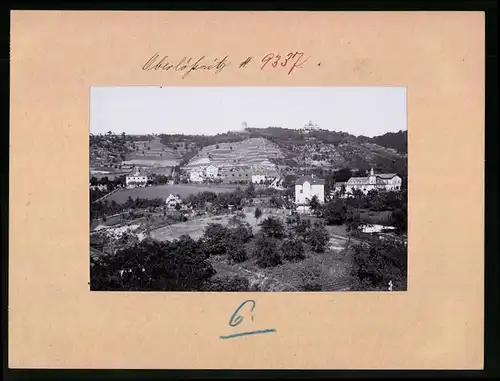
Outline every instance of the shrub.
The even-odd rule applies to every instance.
[[[266,236],[262,236],[257,239],[254,254],[258,260],[256,262],[259,267],[265,268],[268,267],[274,267],[282,263],[282,260],[276,240]]]
[[[295,235],[304,242],[307,242],[311,227],[311,220],[307,219],[305,220],[300,218],[294,228]]]
[[[255,210],[254,215],[255,219],[259,220],[262,215],[262,211],[261,209],[257,207]]]
[[[313,227],[310,231],[308,235],[307,242],[310,246],[313,251],[318,252],[324,252],[326,248],[327,244],[329,240],[329,236],[323,224],[316,222]]]
[[[317,283],[306,283],[302,285],[301,284],[300,290],[303,291],[322,291],[322,287],[321,284]]]
[[[299,270],[298,274],[301,280],[302,280],[302,284],[315,284],[319,283],[318,280],[321,276],[322,272],[321,268],[318,266],[310,266],[308,267],[304,267]]]
[[[406,290],[407,274],[407,248],[405,243],[398,239],[386,237],[382,239],[375,236],[362,243],[353,246],[352,260],[353,264],[351,272],[352,276],[358,281],[357,287],[364,290],[388,290],[388,282],[392,281],[394,291],[401,290]]]
[[[224,226],[216,223],[211,223],[206,229],[204,235],[202,239],[204,252],[210,255],[222,255],[226,254],[231,246],[233,238],[231,230]]]
[[[235,246],[233,249],[229,250],[228,254],[228,258],[232,261],[238,263],[245,261],[248,257],[245,248],[242,246]]]
[[[230,292],[241,292],[250,291],[250,285],[248,279],[240,276],[226,276],[222,277],[215,277],[210,280],[207,284],[205,288],[207,291]]]
[[[288,239],[283,241],[281,246],[281,250],[284,259],[291,261],[299,261],[305,259],[305,252],[303,243],[299,239],[295,238],[296,239]]]
[[[396,229],[397,234],[407,233],[407,215],[404,209],[397,209],[391,213],[390,222]]]
[[[230,230],[232,237],[232,239],[237,241],[242,244],[248,242],[253,236],[253,232],[251,227],[249,223],[245,222],[240,222],[239,224],[232,228]]]
[[[267,236],[273,238],[279,239],[283,238],[285,232],[285,228],[283,224],[280,219],[271,216],[262,221],[261,226],[261,231]]]
[[[324,217],[327,224],[334,225],[339,225],[343,224],[346,218],[347,214],[347,208],[343,200],[336,199],[326,204],[324,211]]]
[[[135,245],[118,251],[115,255],[102,257],[97,260],[92,259],[90,272],[91,279],[90,284],[91,290],[108,291],[198,291],[202,289],[204,283],[214,275],[215,271],[210,263],[206,261],[207,257],[200,248],[200,244],[187,236],[183,236],[172,242],[160,242],[146,239]]]

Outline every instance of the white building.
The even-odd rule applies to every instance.
[[[303,176],[297,179],[295,183],[295,203],[298,207],[298,211],[303,212],[309,211],[309,201],[315,196],[317,196],[319,202],[324,204],[325,197],[324,192],[325,180],[311,174],[310,176]]]
[[[149,181],[153,180],[153,177],[148,173],[142,169],[139,169],[126,176],[126,185],[127,187],[135,185],[138,186],[145,186]]]
[[[213,165],[210,165],[205,168],[205,174],[207,178],[216,178],[218,175],[218,167],[217,167]]]
[[[304,126],[301,130],[302,133],[307,133],[320,130],[319,129],[319,127],[311,122],[310,120],[309,123],[305,125]]]
[[[170,194],[166,199],[166,204],[168,208],[173,209],[178,205],[180,205],[182,204],[182,200],[178,195]]]
[[[276,177],[269,186],[269,188],[271,188],[279,190],[285,190],[285,188],[283,185],[284,178],[280,177]]]
[[[344,184],[345,186],[346,195],[352,194],[355,189],[360,190],[363,194],[367,194],[370,190],[385,191],[397,191],[401,190],[402,178],[395,173],[375,174],[372,167],[369,176],[363,177],[352,177]]]
[[[195,169],[191,171],[189,175],[190,182],[194,182],[196,183],[201,182],[199,183],[203,182],[204,178],[203,171],[199,169]]]
[[[259,184],[265,182],[267,178],[266,175],[260,174],[255,174],[257,175],[252,175],[252,180],[251,178],[252,183]]]

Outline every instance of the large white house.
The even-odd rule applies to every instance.
[[[303,176],[297,179],[295,183],[295,203],[298,207],[299,212],[309,212],[309,203],[311,199],[315,196],[317,196],[319,202],[324,203],[325,198],[324,189],[325,183],[324,179],[322,179],[314,175],[307,176]]]
[[[218,167],[217,167],[213,165],[210,165],[205,168],[205,174],[207,178],[216,178],[218,175]]]
[[[137,170],[130,174],[126,176],[126,185],[127,187],[135,185],[138,186],[145,186],[148,182],[152,180],[153,178],[149,173],[142,169],[137,169]]]
[[[375,174],[373,168],[370,171],[369,176],[363,177],[351,177],[346,183],[337,183],[335,186],[335,191],[340,190],[343,184],[345,188],[345,195],[351,195],[355,189],[360,190],[363,194],[367,194],[370,190],[395,191],[401,190],[402,178],[395,173],[389,173]]]

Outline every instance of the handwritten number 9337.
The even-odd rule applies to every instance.
[[[261,70],[267,67],[271,67],[275,68],[278,67],[289,68],[288,75],[292,73],[294,69],[299,68],[306,62],[308,61],[310,57],[304,58],[304,53],[300,52],[290,52],[283,56],[277,53],[270,53],[264,56],[261,61],[262,63]]]

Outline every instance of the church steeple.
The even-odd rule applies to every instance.
[[[370,172],[368,180],[369,184],[375,184],[376,182],[376,177],[374,173],[373,166],[370,171]]]

